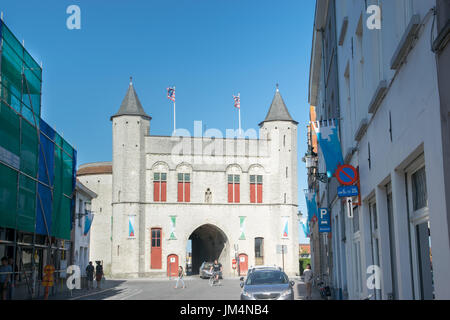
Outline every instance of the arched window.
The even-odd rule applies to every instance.
[[[156,202],[166,202],[167,200],[167,182],[168,168],[167,164],[163,163],[158,163],[153,166],[152,171],[153,169],[153,201]]]
[[[157,202],[166,202],[167,200],[167,173],[160,172],[156,172],[155,171],[153,180],[154,182],[154,201]]]

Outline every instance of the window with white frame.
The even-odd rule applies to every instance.
[[[431,231],[429,219],[428,200],[427,182],[423,156],[414,162],[406,169],[407,173],[407,183],[409,207],[412,209],[409,215],[411,239],[411,247],[414,261],[413,266],[413,276],[415,292],[414,293],[415,299],[426,300],[431,300],[435,298],[432,266]]]

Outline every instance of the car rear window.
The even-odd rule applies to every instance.
[[[288,283],[288,279],[284,272],[278,271],[258,270],[254,270],[248,277],[246,283],[248,285],[261,285],[282,284],[286,284]]]

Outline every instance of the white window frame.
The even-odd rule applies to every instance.
[[[429,222],[429,209],[428,205],[424,207],[414,211],[413,203],[412,180],[412,176],[421,169],[425,167],[425,161],[423,155],[417,159],[411,164],[405,170],[407,177],[408,202],[409,208],[409,222],[412,260],[413,276],[414,292],[414,296],[416,300],[421,300],[421,294],[420,271],[419,269],[417,236],[416,227],[421,224]],[[428,185],[427,190],[429,190]]]

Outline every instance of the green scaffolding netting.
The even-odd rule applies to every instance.
[[[8,107],[5,103],[1,102],[0,105],[0,142],[1,146],[10,152],[18,156],[20,155],[20,119],[19,115],[15,113],[12,109]]]
[[[4,165],[0,164],[0,225],[4,227],[15,228],[16,222],[15,220],[16,216],[14,213],[16,212],[17,198],[17,172],[14,170]]]
[[[70,196],[72,195],[73,187],[72,170],[73,160],[72,162],[72,157],[70,156],[65,152],[63,152],[63,172],[62,187],[62,191],[65,195]]]
[[[37,177],[38,163],[37,161],[38,157],[38,138],[36,128],[34,127],[26,121],[22,119],[21,124],[21,150],[20,155],[21,171],[35,178]]]
[[[47,235],[47,228],[42,227],[44,219],[48,226],[50,235],[61,239],[70,239],[71,227],[72,200],[74,184],[74,166],[76,162],[74,148],[59,135],[40,118],[41,108],[42,69],[0,19],[0,206],[0,227],[12,228],[23,231]],[[39,139],[48,139],[43,143],[39,144]]]
[[[30,55],[4,24],[2,24],[1,33],[2,40],[1,43],[1,75],[0,79],[2,87],[2,95],[7,103],[20,112],[24,109],[32,110],[35,115],[39,118],[41,111],[41,94],[42,70]],[[21,102],[20,108],[16,105],[18,100]]]
[[[53,206],[52,219],[52,234],[59,238],[70,239],[70,215],[64,215],[63,212],[69,212],[71,206],[70,199],[65,196],[64,193],[68,196],[72,196],[72,160],[62,149],[55,145],[54,172]],[[65,141],[61,139],[63,145]],[[70,166],[70,173],[69,170],[69,164]],[[68,184],[70,179],[70,185]]]
[[[35,226],[36,204],[36,181],[25,176],[21,174],[19,177],[19,188],[17,216],[17,229],[23,231],[34,232]]]
[[[2,75],[1,79],[4,86],[17,95],[21,94],[22,90],[22,70],[23,60],[16,54],[8,43],[4,41],[2,47],[2,60],[1,71]]]

